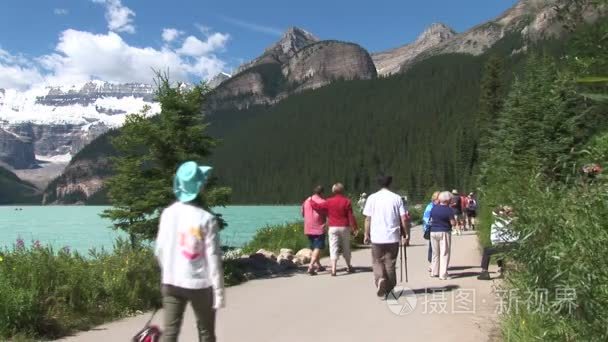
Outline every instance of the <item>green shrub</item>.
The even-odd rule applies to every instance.
[[[108,320],[122,317],[157,306],[160,302],[159,283],[160,285],[159,271],[151,249],[143,246],[132,249],[127,243],[118,240],[112,252],[104,251],[92,251],[87,257],[67,249],[56,251],[49,247],[42,246],[37,242],[26,248],[21,240],[11,249],[6,249],[0,253],[0,310],[4,318],[0,321],[0,337],[7,338],[20,334],[25,336],[50,338],[62,336],[78,329],[85,329]]]
[[[606,223],[608,219],[608,185],[597,182],[555,189],[534,180],[530,182],[528,196],[515,205],[517,216],[514,226],[521,236],[518,248],[509,255],[516,270],[509,275],[507,286],[520,300],[518,305],[510,310],[503,325],[504,335],[514,341],[542,340],[553,341],[604,341],[608,339],[606,328],[608,321],[608,261],[605,257],[608,234]],[[522,300],[539,290],[546,290],[547,296],[546,301]]]
[[[303,248],[308,248],[309,242],[307,238],[304,234],[303,222],[297,222],[295,223],[289,223],[282,225],[268,226],[257,231],[252,240],[243,247],[243,253],[249,254],[257,252],[260,249],[265,249],[270,251],[277,252],[282,248],[287,248],[291,249],[295,252]]]

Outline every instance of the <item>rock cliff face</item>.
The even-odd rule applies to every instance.
[[[227,80],[232,76],[230,75],[222,72],[220,73],[211,79],[207,82],[207,86],[212,89],[216,88],[222,83]]]
[[[355,44],[336,41],[321,41],[306,31],[296,28],[291,28],[284,35],[281,40],[265,50],[261,56],[239,67],[234,76],[224,82],[211,94],[209,104],[212,109],[229,107],[244,108],[257,104],[272,104],[295,92],[317,88],[327,84],[336,79],[368,79],[376,76],[376,71],[370,56],[364,49]]]
[[[322,41],[307,46],[296,53],[282,68],[282,72],[284,76],[290,84],[297,85],[296,90],[313,89],[321,87],[330,83],[331,81],[339,79],[349,80],[358,79],[370,79],[377,76],[373,61],[368,52],[358,45],[335,41]]]
[[[312,34],[302,29],[296,27],[292,27],[287,30],[279,41],[268,47],[262,55],[249,62],[245,63],[237,68],[234,73],[237,74],[249,69],[253,66],[270,63],[284,63],[288,60],[298,51],[306,46],[319,41],[319,39]]]
[[[27,122],[6,125],[7,129],[21,136],[26,137],[33,143],[35,154],[39,156],[65,156],[73,155],[98,136],[108,130],[110,127],[103,123],[90,124],[87,129],[83,129],[82,125],[72,124],[43,124]]]
[[[95,158],[97,159],[79,161],[70,164],[61,175],[50,184],[44,192],[42,200],[43,204],[81,204],[85,203],[87,199],[98,192],[102,187],[105,180],[109,176],[110,164],[109,158]]]
[[[475,55],[482,54],[508,34],[513,34],[520,37],[524,42],[524,50],[528,43],[553,37],[558,37],[564,33],[564,19],[558,16],[556,7],[565,7],[572,6],[572,2],[568,0],[520,0],[511,8],[496,18],[476,26],[460,34],[456,34],[444,25],[433,25],[413,43],[399,48],[374,54],[373,57],[380,76],[406,70],[412,65],[424,59],[441,54],[460,53]],[[585,21],[594,21],[599,15],[599,11],[592,6],[583,10],[581,14]]]
[[[32,167],[36,165],[36,160],[34,150],[34,146],[29,138],[14,133],[0,128],[0,162],[4,163],[9,166],[16,169],[24,169]]]
[[[398,73],[401,69],[403,65],[406,65],[421,53],[433,47],[454,37],[457,33],[446,25],[439,23],[435,23],[428,28],[417,38],[415,42],[393,49],[383,52],[372,54],[373,60],[377,69],[378,75],[383,76]]]

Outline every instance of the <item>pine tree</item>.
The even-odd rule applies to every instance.
[[[102,216],[113,220],[113,229],[120,229],[129,234],[132,245],[136,245],[140,240],[150,240],[156,236],[160,211],[175,200],[172,189],[172,180],[176,169],[182,162],[190,160],[202,163],[207,160],[216,144],[214,139],[205,134],[207,126],[201,110],[206,98],[207,88],[203,85],[187,88],[180,84],[172,87],[167,77],[159,74],[158,79],[157,99],[161,106],[161,113],[151,118],[147,116],[150,108],[145,108],[138,114],[129,115],[119,135],[112,140],[113,145],[119,153],[113,160],[115,174],[107,183],[108,195],[113,208],[104,211]],[[200,205],[208,209],[212,207],[225,205],[228,201],[231,189],[215,187],[213,178],[207,185],[203,196],[199,196]]]
[[[476,117],[477,135],[475,139],[477,145],[475,149],[476,153],[475,157],[485,161],[490,146],[488,146],[490,136],[497,127],[497,121],[499,114],[503,107],[504,103],[504,82],[503,78],[504,68],[502,59],[495,55],[489,58],[484,67],[483,77],[481,81],[481,86],[479,102],[479,109]]]

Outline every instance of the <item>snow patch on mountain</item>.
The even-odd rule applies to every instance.
[[[0,126],[27,122],[46,125],[63,124],[81,125],[86,127],[92,123],[103,124],[111,128],[121,126],[128,114],[140,112],[146,106],[150,106],[149,114],[152,115],[160,112],[160,105],[153,101],[153,91],[151,86],[135,84],[123,85],[116,85],[97,81],[93,81],[85,84],[70,86],[36,87],[25,91],[13,89],[5,89],[0,95]]]

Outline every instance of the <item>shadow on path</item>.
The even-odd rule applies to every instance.
[[[480,266],[452,266],[454,267],[449,267],[448,270],[449,271],[468,270],[469,269],[477,268]]]

